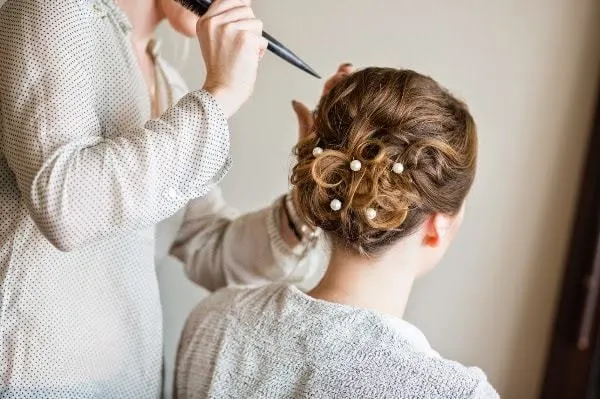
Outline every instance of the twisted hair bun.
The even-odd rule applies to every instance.
[[[351,248],[362,254],[374,254],[418,229],[428,215],[435,213],[454,214],[459,211],[471,185],[475,174],[477,143],[475,124],[465,104],[456,99],[432,79],[412,71],[387,68],[368,68],[351,74],[322,98],[318,108],[312,133],[296,146],[297,163],[292,172],[293,196],[299,210],[311,224],[324,230],[334,240],[334,244]],[[341,202],[341,208],[335,211],[330,205],[335,198]],[[360,170],[352,170],[349,164],[355,160],[360,161]],[[402,163],[402,173],[393,172],[394,163]],[[323,153],[313,155],[314,147],[322,147]]]

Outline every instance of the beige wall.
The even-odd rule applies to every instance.
[[[537,398],[560,280],[584,146],[589,131],[600,58],[600,3],[596,0],[413,1],[401,0],[357,1],[256,1],[255,13],[265,21],[265,29],[292,48],[326,76],[342,61],[351,61],[358,66],[372,65],[406,67],[431,75],[469,103],[480,130],[480,158],[478,178],[469,201],[464,228],[455,245],[439,268],[417,285],[406,318],[418,325],[442,355],[482,367],[505,398]],[[259,208],[286,189],[290,148],[295,139],[296,127],[289,101],[294,98],[313,104],[322,84],[270,55],[265,58],[254,97],[231,122],[234,166],[223,186],[230,202],[244,210]],[[176,264],[160,265],[160,277],[164,294],[168,372],[181,323],[201,293],[184,280]],[[180,65],[187,80],[195,88],[201,84],[203,73],[195,42],[191,57]],[[182,47],[171,33],[163,30],[163,52],[174,61]]]

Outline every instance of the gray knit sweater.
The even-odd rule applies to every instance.
[[[499,398],[480,369],[465,367],[458,363],[444,359],[431,349],[422,333],[415,327],[402,320],[371,311],[313,299],[295,288],[280,283],[252,289],[228,288],[220,291],[200,303],[190,316],[183,332],[178,355],[175,382],[177,398],[379,398]]]

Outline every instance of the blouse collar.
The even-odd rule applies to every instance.
[[[102,17],[108,17],[114,20],[114,21],[120,28],[125,35],[131,32],[133,27],[125,13],[119,8],[114,0],[88,0],[91,5],[94,12],[98,15]]]

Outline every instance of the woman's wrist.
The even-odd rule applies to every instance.
[[[301,242],[302,238],[299,232],[296,228],[287,210],[285,202],[285,198],[284,197],[280,203],[280,229],[281,235],[286,244],[287,244],[291,247],[295,247],[297,245]]]
[[[321,230],[318,228],[309,227],[308,225],[300,215],[294,204],[292,195],[289,192],[284,198],[284,204],[286,215],[290,221],[290,225],[289,229],[294,232],[294,234],[300,242],[308,245],[309,243],[314,241],[320,234]]]
[[[218,85],[214,85],[209,83],[205,83],[202,89],[212,95],[216,102],[220,105],[224,115],[228,120],[236,111],[240,107],[236,106],[236,101],[232,98],[231,91],[226,88],[226,87]]]

